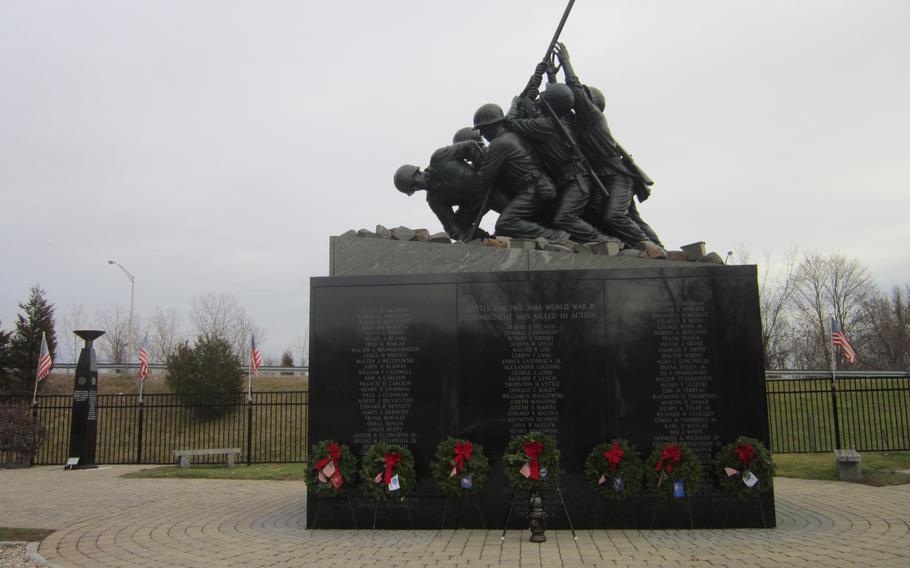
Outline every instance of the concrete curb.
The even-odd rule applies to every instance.
[[[38,551],[41,542],[28,542],[26,548],[26,552],[29,559],[30,560],[38,564],[52,568],[62,568],[57,565],[45,559]]]

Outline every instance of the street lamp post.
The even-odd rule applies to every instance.
[[[133,340],[133,326],[134,304],[134,284],[135,279],[132,273],[131,273],[123,266],[119,263],[113,260],[108,260],[107,263],[118,267],[126,276],[130,282],[130,306],[128,326],[128,342],[131,344]]]

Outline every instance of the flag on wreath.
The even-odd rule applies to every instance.
[[[531,470],[529,464],[526,463],[520,468],[519,473],[522,475],[526,478],[530,478],[531,474]]]

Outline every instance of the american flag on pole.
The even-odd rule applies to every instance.
[[[831,321],[832,342],[834,346],[840,346],[844,354],[850,363],[856,363],[856,355],[854,350],[841,330],[839,325],[832,316]]]
[[[37,381],[40,381],[46,378],[49,374],[53,366],[53,365],[45,335],[43,332],[38,362]]]
[[[148,335],[146,334],[139,349],[139,357],[140,367],[138,373],[138,377],[139,381],[144,381],[147,377],[149,373],[149,365],[148,342]]]
[[[255,338],[253,334],[251,334],[251,370],[252,374],[258,376],[259,372],[259,368],[262,362],[261,355],[257,347],[255,342]]]

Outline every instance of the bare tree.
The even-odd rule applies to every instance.
[[[77,303],[71,306],[69,311],[64,315],[63,324],[63,338],[65,349],[64,353],[68,356],[70,362],[76,362],[84,344],[84,341],[74,334],[75,330],[92,328],[92,324],[82,304]]]
[[[297,337],[294,348],[298,356],[297,360],[300,366],[307,366],[309,361],[309,336],[308,329],[305,329],[303,335]]]
[[[789,311],[796,285],[794,274],[796,265],[797,251],[795,247],[786,251],[783,267],[776,267],[770,251],[765,251],[763,263],[759,270],[759,287],[763,346],[766,368],[786,368],[792,347],[792,326]]]
[[[174,352],[184,339],[181,329],[181,319],[179,313],[173,308],[166,310],[156,307],[149,322],[149,345],[151,361],[157,363],[165,363],[168,356]]]
[[[98,349],[104,362],[120,364],[129,363],[134,357],[134,352],[138,354],[138,347],[130,337],[129,320],[129,310],[120,306],[116,306],[111,310],[97,312],[96,317],[99,327],[106,332],[98,341]],[[134,314],[133,323],[134,329],[141,328],[140,318]]]
[[[890,295],[876,294],[866,301],[863,311],[865,335],[862,339],[863,351],[862,355],[864,362],[875,368],[883,370],[905,370],[910,368],[910,285],[906,285],[903,289],[894,286]]]
[[[796,271],[796,283],[793,295],[794,317],[797,339],[794,352],[794,365],[798,368],[827,368],[830,363],[829,335],[830,331],[830,317],[834,318],[848,337],[859,338],[864,333],[863,307],[868,298],[875,293],[875,287],[866,267],[856,260],[837,254],[826,256],[816,253],[806,253]]]
[[[190,318],[196,334],[204,337],[222,339],[230,345],[233,352],[240,360],[243,365],[249,364],[249,344],[251,335],[255,333],[257,344],[261,344],[265,341],[264,330],[254,323],[234,295],[223,293],[219,295],[211,293],[193,299],[191,303]]]

